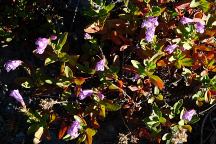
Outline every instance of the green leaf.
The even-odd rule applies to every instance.
[[[173,134],[167,133],[165,133],[162,138],[163,141],[171,139],[172,135]]]
[[[53,58],[49,57],[45,59],[45,61],[44,65],[46,66],[52,63],[56,62],[57,61]]]
[[[77,61],[79,57],[79,55],[69,55],[66,53],[60,53],[59,56],[60,61],[64,62],[68,62],[70,65],[75,66],[77,63]]]
[[[201,119],[197,116],[193,116],[191,121],[188,123],[193,124],[194,124],[200,120]]]
[[[135,60],[131,60],[132,65],[136,68],[138,69],[141,65],[141,63]]]
[[[112,3],[110,4],[106,6],[105,6],[104,10],[105,9],[108,14],[115,6],[115,5],[116,4]]]
[[[61,35],[60,39],[57,45],[57,50],[60,52],[65,44],[67,40],[68,34],[68,32],[65,32],[65,33]]]
[[[180,108],[182,107],[183,103],[183,99],[180,99],[179,101],[174,104],[173,109],[174,114],[179,114],[180,112]]]
[[[205,11],[203,12],[207,12],[208,11],[210,7],[210,3],[206,0],[200,0],[200,7]]]
[[[164,124],[166,121],[167,120],[163,117],[160,117],[159,120],[160,123]]]
[[[188,43],[186,41],[183,45],[183,48],[187,50],[189,50],[193,47]]]
[[[73,78],[73,73],[71,69],[69,68],[71,67],[65,66],[64,72],[66,77],[69,78]]]
[[[120,105],[110,102],[112,101],[105,100],[103,100],[99,102],[100,104],[105,106],[106,110],[111,111],[117,111],[122,107]]]
[[[160,16],[161,14],[165,9],[166,8],[162,8],[161,10],[161,8],[157,6],[153,6],[152,9],[152,16]]]
[[[153,113],[155,113],[155,116],[156,114],[159,118],[162,117],[162,113],[159,108],[155,103],[153,106]]]
[[[196,2],[196,0],[192,0],[190,4],[190,7],[193,8],[194,8],[200,5],[200,2]]]
[[[180,60],[181,66],[188,66],[189,67],[193,65],[193,59],[191,58],[185,58]]]

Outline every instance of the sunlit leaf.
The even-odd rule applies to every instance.
[[[41,127],[35,132],[34,136],[33,143],[36,144],[40,143],[40,141],[44,131],[44,129],[45,128]]]
[[[92,138],[96,133],[97,131],[93,129],[89,128],[87,128],[85,132],[86,132],[87,139],[86,139],[85,143],[88,144],[92,144]]]
[[[106,100],[102,100],[101,102],[100,100],[100,104],[105,106],[106,110],[111,111],[116,111],[120,109],[122,107],[120,105],[113,103],[110,101]]]
[[[148,75],[150,78],[151,82],[161,90],[164,88],[164,83],[161,79],[161,78],[155,75]]]

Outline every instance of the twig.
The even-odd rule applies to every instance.
[[[204,115],[204,113],[210,110],[215,106],[216,106],[216,103],[214,104],[205,110],[200,112],[199,111],[199,115]]]

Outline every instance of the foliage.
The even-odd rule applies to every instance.
[[[85,7],[82,14],[88,19],[89,24],[84,28],[80,34],[84,34],[81,40],[74,37],[72,32],[66,32],[60,29],[58,21],[62,20],[50,1],[45,1],[51,5],[45,8],[46,4],[36,0],[30,2],[23,0],[7,2],[1,12],[0,33],[2,41],[2,49],[9,47],[23,47],[20,56],[16,56],[13,60],[19,59],[23,61],[17,65],[6,62],[6,57],[4,67],[14,71],[21,69],[24,73],[14,81],[14,85],[22,91],[25,104],[20,110],[28,117],[29,133],[34,133],[34,143],[52,139],[50,132],[54,128],[58,133],[55,137],[61,140],[92,144],[94,136],[100,127],[100,123],[112,112],[121,110],[129,124],[134,122],[137,117],[139,121],[134,125],[145,130],[145,136],[137,136],[140,140],[145,139],[150,142],[157,142],[164,141],[171,143],[187,142],[188,132],[192,132],[192,124],[199,120],[199,112],[203,110],[201,106],[215,103],[216,87],[216,77],[215,24],[215,12],[210,10],[216,8],[215,3],[207,0],[195,0],[183,2],[176,0],[124,0],[113,2],[102,0],[90,0],[87,7]],[[44,13],[37,16],[39,9],[44,9]],[[35,21],[41,20],[39,28]],[[83,43],[79,46],[74,44],[79,41]],[[35,101],[34,107],[28,100]],[[29,62],[29,57],[35,59]],[[30,24],[32,28],[25,28]],[[16,95],[11,96],[19,100]],[[38,37],[31,35],[35,33]],[[31,95],[25,92],[30,91]],[[135,129],[135,133],[140,130]]]

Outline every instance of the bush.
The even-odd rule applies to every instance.
[[[16,53],[2,56],[1,60],[7,77],[17,71],[17,77],[4,83],[9,84],[9,91],[7,95],[17,100],[21,105],[19,109],[27,117],[29,125],[28,132],[34,134],[33,143],[55,139],[66,141],[74,141],[78,143],[92,143],[94,136],[100,128],[100,123],[114,111],[121,111],[123,119],[132,130],[127,136],[132,143],[138,143],[144,140],[149,143],[165,141],[169,143],[178,143],[187,142],[188,133],[192,131],[192,125],[198,121],[200,117],[213,107],[215,103],[216,86],[215,37],[215,3],[205,0],[195,0],[183,2],[176,0],[129,0],[110,2],[95,0],[82,7],[82,10],[78,10],[79,2],[75,5],[72,19],[68,20],[60,14],[64,10],[60,6],[67,6],[62,2],[56,6],[54,2],[37,0],[30,2],[23,0],[1,3],[1,41],[2,49],[7,53]],[[84,19],[78,26],[80,30],[73,29],[77,14]],[[70,23],[70,28],[66,27],[63,22]],[[120,133],[119,143],[123,142]],[[69,8],[65,7],[64,11],[68,12]],[[82,24],[86,27],[81,28]],[[207,110],[204,109],[210,106]]]

